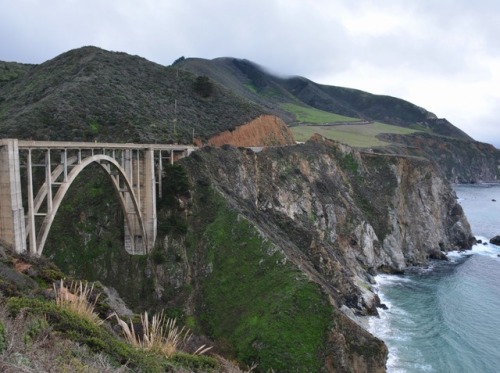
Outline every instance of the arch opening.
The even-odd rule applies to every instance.
[[[36,240],[36,254],[40,256],[42,253],[49,233],[55,217],[64,198],[73,183],[83,170],[93,163],[98,164],[108,177],[117,197],[125,219],[125,227],[134,238],[131,242],[132,246],[129,253],[137,253],[137,240],[142,240],[142,247],[147,247],[145,242],[147,238],[143,220],[138,200],[133,190],[133,186],[124,169],[114,158],[103,154],[98,154],[86,158],[72,168],[72,170],[68,173],[66,181],[62,182],[57,190],[52,202],[52,209],[46,215],[37,233]],[[41,204],[41,200],[47,195],[47,186],[45,183],[37,194],[36,203]],[[51,178],[55,181],[61,172],[61,168],[57,168],[52,173]]]

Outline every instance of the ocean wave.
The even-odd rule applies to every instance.
[[[447,253],[447,257],[452,261],[455,261],[475,255],[482,255],[487,256],[493,258],[499,258],[500,252],[500,246],[489,243],[489,241],[486,237],[478,236],[477,239],[482,241],[482,243],[478,243],[474,245],[471,250],[465,251],[452,251]]]

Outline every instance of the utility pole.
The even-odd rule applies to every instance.
[[[177,136],[176,131],[177,115],[177,101],[175,98],[174,105],[174,118],[173,123],[174,121],[174,126],[173,130],[175,138]]]

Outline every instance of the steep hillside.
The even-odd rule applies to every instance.
[[[14,69],[18,65],[4,64],[0,74],[0,136],[44,140],[88,140],[126,142],[192,142],[193,135],[203,139],[251,120],[266,112],[263,108],[237,96],[213,81],[207,81],[188,72],[155,64],[137,56],[107,51],[93,47],[86,47],[70,51],[42,64]],[[6,69],[12,72],[9,76]]]
[[[150,142],[193,141],[193,134],[204,143],[254,145],[254,140],[287,143],[293,142],[283,122],[293,123],[306,108],[304,116],[329,121],[355,121],[381,118],[394,124],[423,130],[423,146],[404,142],[409,137],[393,137],[388,140],[402,145],[362,151],[316,136],[304,145],[265,148],[260,152],[228,146],[203,148],[166,169],[162,183],[164,198],[157,200],[158,243],[149,256],[129,256],[123,249],[123,216],[107,177],[98,167],[86,169],[72,185],[73,192],[62,204],[48,238],[45,254],[68,274],[102,282],[115,288],[135,310],[167,310],[197,333],[213,340],[215,352],[250,365],[257,362],[257,372],[278,371],[355,373],[384,372],[388,348],[352,320],[359,316],[376,314],[380,301],[372,290],[373,276],[379,272],[400,272],[409,266],[422,264],[448,250],[467,249],[473,241],[468,224],[452,190],[439,171],[442,143],[466,148],[472,143],[466,135],[424,110],[404,101],[342,88],[321,86],[302,78],[278,79],[247,60],[217,59],[207,64],[204,60],[180,60],[171,67],[160,66],[135,56],[88,47],[68,52],[38,66],[5,65],[15,73],[1,72],[0,95],[0,135],[19,138]],[[462,161],[471,153],[459,153],[448,161],[481,173],[481,154],[496,154],[493,148],[477,147],[477,169]],[[454,147],[443,150],[452,155]],[[435,162],[415,155],[425,155]]]
[[[385,146],[375,151],[422,156],[433,161],[446,177],[455,182],[467,182],[496,181],[500,180],[500,172],[498,168],[500,157],[500,151],[477,142],[445,119],[439,118],[432,113],[407,101],[388,96],[375,95],[355,89],[317,84],[303,77],[282,78],[271,74],[261,67],[249,61],[231,58],[219,58],[214,60],[192,59],[183,59],[173,64],[178,68],[198,74],[203,74],[218,82],[240,96],[264,106],[274,114],[281,117],[290,125],[303,124],[291,129],[295,134],[310,133],[316,128],[325,136],[350,145],[365,147]],[[383,126],[388,132],[375,135],[373,129],[368,127],[376,125]],[[343,132],[336,131],[334,126],[351,127]],[[415,132],[413,136],[403,135],[399,127],[408,132]],[[397,126],[392,131],[386,124]]]

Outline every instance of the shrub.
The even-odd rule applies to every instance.
[[[47,335],[49,328],[49,323],[44,315],[35,315],[28,319],[26,323],[26,331],[23,338],[25,345],[31,345],[37,339]]]
[[[210,80],[207,76],[198,76],[195,81],[193,85],[193,88],[197,94],[204,98],[207,98],[211,96],[213,92],[213,85]]]

